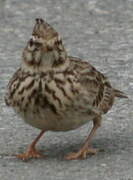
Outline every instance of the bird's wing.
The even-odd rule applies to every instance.
[[[86,92],[86,97],[89,101],[92,106],[93,107],[97,107],[102,113],[106,113],[111,107],[113,104],[115,95],[114,92],[113,88],[112,88],[110,83],[104,75],[98,71],[91,65],[87,62],[81,60],[81,59],[73,57],[70,57],[71,67],[77,71],[79,81],[82,87]]]

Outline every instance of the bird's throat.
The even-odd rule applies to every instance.
[[[34,72],[41,71],[46,72],[52,69],[55,69],[56,71],[60,71],[65,69],[68,65],[67,58],[67,54],[65,50],[59,51],[56,49],[54,49],[50,51],[28,51],[26,48],[23,54],[22,66],[21,66],[23,70],[27,72],[28,71]]]

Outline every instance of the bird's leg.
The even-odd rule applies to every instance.
[[[94,155],[96,154],[98,150],[97,149],[93,149],[91,146],[91,140],[95,134],[97,129],[101,124],[101,117],[96,117],[93,121],[93,127],[89,135],[85,141],[84,145],[82,146],[78,152],[74,152],[70,153],[67,155],[65,157],[66,160],[82,159],[86,158],[87,154],[91,154]]]
[[[40,133],[35,139],[28,147],[26,151],[27,152],[25,152],[21,154],[16,155],[16,157],[23,160],[27,160],[31,158],[39,158],[43,156],[42,154],[41,156],[41,153],[37,151],[35,147],[37,143],[44,133],[46,131],[42,130]]]

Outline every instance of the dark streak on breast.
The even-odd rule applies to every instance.
[[[55,91],[50,89],[46,83],[45,88],[45,90],[50,94],[53,96],[54,100],[57,100],[60,106],[62,106],[62,104],[60,98],[58,98],[55,94],[56,92]]]
[[[54,104],[49,103],[49,102],[46,96],[44,97],[43,97],[42,101],[43,99],[43,103],[42,108],[46,109],[44,108],[50,108],[53,112],[53,113],[57,115],[58,113],[56,107],[55,108]]]
[[[61,80],[57,78],[53,79],[55,80],[56,84],[60,84],[65,85],[65,81]]]
[[[34,80],[33,80],[24,88],[27,90],[33,87],[34,83]]]
[[[12,90],[10,94],[11,99],[20,85],[21,83],[19,80],[16,86],[16,88],[13,88],[13,92]]]

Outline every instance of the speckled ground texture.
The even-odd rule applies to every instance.
[[[133,0],[45,0],[10,0],[4,1],[0,0],[0,180],[73,180],[77,180],[81,179],[86,180],[133,180],[133,104],[132,100],[133,96],[133,19]],[[84,160],[67,161],[63,160],[63,156],[70,151],[76,151],[82,144],[91,127],[91,123],[84,126],[74,131],[54,133],[52,132],[47,132],[38,144],[38,148],[46,155],[46,158],[37,160],[31,160],[27,162],[23,162],[15,158],[14,154],[23,152],[27,146],[35,137],[40,131],[27,125],[9,108],[5,104],[3,98],[8,81],[19,65],[21,61],[21,55],[24,47],[31,34],[32,28],[34,24],[34,18],[41,17],[54,26],[63,38],[66,49],[71,55],[86,59],[109,78],[113,86],[124,91],[129,97],[129,99],[116,100],[114,105],[110,112],[103,117],[102,127],[98,130],[93,142],[93,146],[106,149],[104,152],[100,152],[95,156],[91,156]]]

